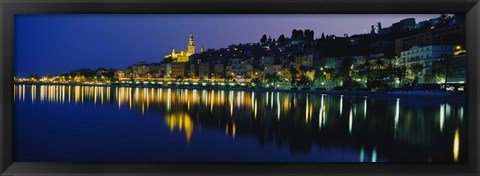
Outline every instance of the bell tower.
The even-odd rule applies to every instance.
[[[190,55],[195,53],[195,48],[193,34],[190,34],[188,46],[188,50],[187,54]]]

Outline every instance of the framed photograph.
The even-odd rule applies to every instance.
[[[0,2],[1,21],[0,124],[0,170],[2,175],[172,175],[234,175],[238,174],[261,175],[478,175],[478,123],[479,27],[480,8],[477,1],[338,1],[246,1],[242,2],[209,0],[159,1],[7,1]]]

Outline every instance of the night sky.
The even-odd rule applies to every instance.
[[[160,62],[165,54],[169,53],[173,46],[177,51],[187,48],[189,34],[193,32],[198,52],[203,45],[205,49],[214,48],[224,48],[231,44],[258,42],[263,34],[276,38],[282,34],[289,38],[293,29],[312,29],[315,33],[315,38],[319,38],[322,32],[329,35],[333,34],[338,36],[368,33],[371,25],[381,22],[384,28],[404,18],[416,18],[417,22],[441,16],[437,14],[409,14],[405,15],[395,14],[381,15],[377,14],[367,15],[351,14],[337,15],[331,14],[297,15],[161,15],[37,15],[15,15],[15,76],[25,77],[32,73],[42,75],[66,73],[79,68],[90,68],[95,69],[101,67],[123,69],[129,65],[142,61],[151,62]]]

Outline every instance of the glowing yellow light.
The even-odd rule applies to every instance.
[[[254,113],[254,118],[256,121],[257,113],[257,101],[255,98],[255,102]]]
[[[225,130],[225,134],[228,136],[229,127],[227,122]]]
[[[185,130],[187,143],[189,143],[191,140],[193,134],[194,124],[192,120],[188,114],[187,113],[184,113],[180,114],[168,114],[170,115],[166,116],[165,121],[170,128],[171,132],[172,131],[176,128],[178,128],[181,133],[184,128]]]
[[[235,138],[236,132],[236,125],[233,121],[232,128],[232,137]]]
[[[455,131],[454,139],[453,144],[453,154],[454,162],[458,162],[459,153],[460,145],[459,129],[457,128]]]
[[[277,119],[280,119],[280,114],[281,110],[280,101],[279,94],[277,91],[277,105],[276,103],[277,109]]]
[[[308,101],[308,97],[307,96],[306,101],[305,105],[306,103],[305,109],[306,107],[305,114],[305,122],[308,123],[309,119],[308,114],[309,116],[309,110]]]

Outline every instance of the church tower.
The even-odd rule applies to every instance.
[[[195,48],[193,34],[190,34],[190,36],[188,46],[188,50],[187,54],[190,55],[195,53]]]

